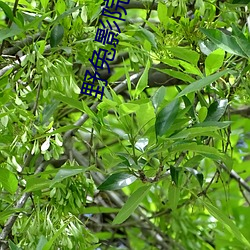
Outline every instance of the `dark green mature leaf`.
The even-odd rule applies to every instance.
[[[3,168],[0,168],[0,182],[5,189],[12,194],[14,194],[16,191],[18,187],[18,181],[16,177],[12,172],[7,169]]]
[[[145,185],[139,188],[131,195],[130,196],[127,201],[121,209],[117,215],[112,223],[113,224],[120,224],[126,220],[134,211],[138,206],[143,199],[147,194],[151,186],[149,185]]]
[[[213,42],[220,48],[232,54],[238,55],[242,57],[246,57],[246,55],[237,42],[236,38],[232,36],[229,36],[225,34],[221,31],[216,29],[208,29],[200,28],[201,32],[202,32]]]
[[[217,121],[221,120],[220,119],[224,114],[226,110],[228,104],[228,100],[226,99],[221,99],[223,100],[216,101],[210,105],[208,109],[208,113],[206,118],[204,122],[213,121],[217,122]]]
[[[170,173],[172,181],[174,182],[176,186],[178,186],[179,172],[182,170],[179,168],[175,168],[177,167],[170,166]]]
[[[224,75],[232,71],[228,70],[224,70],[220,72],[219,72],[201,79],[194,82],[189,85],[182,91],[177,95],[177,98],[187,94],[193,92],[197,91],[203,88],[217,80]]]
[[[250,3],[250,1],[248,0],[233,0],[232,3],[233,4],[242,4],[246,5]]]
[[[124,172],[121,172],[113,174],[106,179],[98,188],[100,190],[117,190],[129,185],[135,181],[136,179],[137,178],[133,175]]]
[[[161,136],[166,133],[171,126],[174,122],[178,113],[179,107],[179,103],[178,99],[176,99],[174,100],[164,108],[162,109],[156,117],[155,128],[156,132],[156,136]]]
[[[64,33],[64,29],[62,25],[60,24],[57,25],[52,29],[50,39],[50,43],[51,47],[56,47],[61,41],[63,37]]]
[[[0,8],[2,8],[6,16],[12,21],[14,20],[14,16],[12,11],[10,7],[5,3],[2,1],[0,1]]]
[[[193,168],[186,167],[185,169],[193,175],[195,176],[199,183],[201,187],[202,187],[204,179],[204,177],[202,173]]]

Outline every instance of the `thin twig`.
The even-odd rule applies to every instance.
[[[240,186],[242,186],[246,191],[250,192],[250,187],[237,173],[233,170],[230,171],[225,165],[224,163],[220,163],[222,164],[218,164],[220,168],[221,168],[227,172],[230,176],[230,177],[238,182]]]

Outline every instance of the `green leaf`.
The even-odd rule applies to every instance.
[[[179,172],[182,170],[179,168],[175,168],[177,167],[170,166],[170,172],[171,178],[175,185],[178,186]]]
[[[144,71],[141,76],[137,84],[134,95],[135,97],[136,99],[142,91],[147,87],[148,83],[148,73],[150,66],[150,61],[148,60]]]
[[[233,4],[241,4],[245,5],[249,4],[250,1],[248,0],[233,0],[232,3]]]
[[[183,81],[189,82],[190,83],[195,81],[195,79],[187,74],[182,72],[171,69],[162,69],[156,68],[156,70],[164,73],[175,78],[179,79]]]
[[[198,117],[200,122],[203,122],[205,119],[207,115],[208,110],[207,109],[205,106],[202,106],[198,112]]]
[[[4,188],[5,189],[12,194],[14,194],[16,191],[18,187],[18,181],[16,177],[12,172],[7,169],[3,168],[0,168],[0,182]]]
[[[44,105],[44,108],[42,114],[42,124],[46,124],[50,119],[53,115],[56,109],[58,108],[59,102],[55,100],[52,100],[51,103],[47,104]]]
[[[156,136],[161,136],[165,134],[167,132],[174,122],[178,113],[179,108],[179,104],[178,99],[174,99],[173,101],[160,111],[158,115],[156,117],[155,126]]]
[[[19,27],[15,25],[10,28],[0,30],[0,41],[2,41],[7,38],[18,35],[24,31],[24,30],[19,28]]]
[[[135,31],[134,37],[138,39],[141,43],[146,40],[150,42],[150,43],[153,48],[157,48],[157,45],[155,39],[155,35],[153,33],[146,29],[139,26],[139,30],[137,25],[136,29],[136,33]]]
[[[233,123],[230,121],[216,122],[218,121],[203,121],[205,122],[198,123],[192,126],[195,127],[217,127],[217,129],[222,129],[227,127],[231,124]]]
[[[178,202],[180,197],[180,189],[174,184],[176,183],[171,182],[168,190],[168,203],[170,208],[174,211],[177,209]]]
[[[219,121],[220,119],[224,114],[226,110],[228,104],[228,100],[226,99],[221,99],[223,100],[216,101],[210,105],[208,109],[208,113],[206,118],[204,122],[213,121]]]
[[[239,37],[235,37],[236,40],[238,44],[245,54],[249,57],[250,57],[250,43],[244,36],[244,39],[243,39]]]
[[[23,250],[20,248],[16,245],[10,240],[8,241],[10,249],[11,250]]]
[[[81,8],[83,7],[82,3],[81,5],[79,5],[75,7],[73,7],[73,8],[66,11],[57,17],[55,21],[54,20],[53,24],[58,23],[58,22],[66,17],[71,14],[77,11]]]
[[[58,172],[54,178],[51,183],[51,186],[55,184],[56,183],[60,182],[66,178],[68,178],[68,177],[76,175],[80,173],[85,172],[86,169],[82,167],[76,166],[78,167],[69,166],[67,167],[61,168]]]
[[[239,240],[246,246],[249,248],[250,248],[250,243],[240,231],[233,221],[228,218],[223,212],[211,204],[200,199],[203,203],[210,214],[214,217],[220,222],[221,222],[226,229],[234,236]]]
[[[50,41],[50,43],[51,47],[56,47],[61,41],[63,37],[64,33],[64,29],[62,25],[60,24],[59,24],[55,26],[54,27],[51,32]]]
[[[81,102],[73,98],[71,98],[67,96],[65,96],[61,94],[54,92],[53,97],[58,100],[69,105],[70,106],[79,110],[83,112],[85,112],[84,108]]]
[[[180,144],[174,145],[171,150],[172,153],[177,152],[179,152],[185,150],[196,152],[215,161],[221,160],[230,168],[232,164],[230,161],[231,158],[229,157],[225,154],[219,152],[216,148],[205,145],[197,145],[197,144],[193,142],[191,143],[184,143],[183,146]]]
[[[221,31],[216,29],[208,29],[200,28],[201,32],[202,32],[213,42],[220,48],[232,54],[238,55],[242,57],[246,57],[246,55],[241,48],[237,42],[236,38],[232,36],[229,36],[225,34]]]
[[[81,214],[97,214],[110,213],[114,213],[119,212],[120,209],[111,207],[94,206],[89,206],[91,207],[82,207],[80,210]]]
[[[156,112],[158,108],[163,101],[166,93],[166,87],[162,86],[155,92],[155,93],[152,97],[151,99],[153,106],[155,110]]]
[[[169,49],[168,50],[176,57],[191,63],[192,65],[196,66],[199,60],[200,54],[197,52],[189,49],[178,47],[167,48]]]
[[[129,185],[134,182],[137,178],[133,175],[124,172],[121,172],[113,174],[106,179],[98,188],[100,190],[117,190]]]
[[[14,17],[13,13],[11,9],[7,4],[2,1],[0,1],[0,8],[2,8],[6,16],[12,21],[14,21]]]
[[[15,213],[22,212],[24,211],[23,207],[22,209],[18,208],[20,209],[15,209],[7,207],[5,211],[0,212],[0,222],[3,223],[4,223],[6,219],[8,219],[9,216]]]
[[[51,180],[46,179],[41,177],[38,178],[37,176],[26,177],[26,187],[24,191],[25,192],[37,191],[42,190],[49,188],[51,184]]]
[[[41,235],[37,246],[36,249],[37,250],[43,250],[43,248],[46,244],[48,242],[45,236],[43,235]]]
[[[167,8],[166,4],[165,4],[161,2],[159,2],[157,7],[157,11],[158,17],[160,21],[162,24],[166,24],[168,20],[167,12]]]
[[[41,4],[44,9],[46,9],[49,2],[49,0],[40,0]]]
[[[46,243],[42,250],[47,250],[51,249],[51,248],[53,244],[53,243],[65,229],[68,225],[69,223],[69,222],[67,223],[63,222],[65,223],[60,229],[56,231],[52,238]]]
[[[204,177],[202,173],[193,168],[186,167],[185,169],[193,175],[195,176],[199,183],[202,188],[202,186],[204,181]]]
[[[136,190],[132,195],[130,195],[127,201],[121,209],[117,215],[112,223],[113,224],[120,224],[123,222],[131,215],[141,202],[148,192],[151,186],[149,185],[144,185]]]
[[[130,114],[135,112],[140,109],[140,105],[139,104],[131,103],[121,103],[123,104],[119,105],[120,113],[123,114]]]
[[[219,72],[201,79],[194,82],[189,85],[182,91],[177,95],[177,98],[187,94],[193,92],[197,91],[203,88],[217,80],[224,75],[232,71],[228,70],[225,70],[220,72]]]
[[[218,49],[209,54],[205,61],[205,72],[207,76],[210,75],[220,69],[220,68],[223,64],[224,61],[225,51],[221,49]]]
[[[188,139],[193,138],[195,137],[204,135],[205,136],[207,132],[214,131],[220,128],[217,127],[193,127],[183,130],[176,134],[171,136],[170,139]]]

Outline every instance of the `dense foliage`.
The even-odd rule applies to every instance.
[[[1,110],[0,119],[0,249],[35,249],[39,250],[58,249],[150,249],[250,249],[250,209],[250,184],[249,155],[250,139],[250,87],[249,80],[250,35],[250,21],[248,1],[242,0],[225,1],[207,0],[194,0],[130,1],[121,12],[126,21],[117,21],[121,31],[118,35],[119,42],[116,46],[116,58],[109,63],[110,73],[106,64],[99,73],[108,83],[102,99],[80,93],[86,70],[93,71],[90,60],[93,51],[101,48],[109,50],[113,47],[93,41],[101,20],[108,19],[101,13],[107,1],[74,0],[42,1],[30,0],[0,1],[0,105]]]

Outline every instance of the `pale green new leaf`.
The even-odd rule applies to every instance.
[[[135,93],[134,95],[136,99],[142,91],[147,87],[148,81],[148,73],[150,66],[150,62],[149,59],[146,65],[145,69],[138,82],[136,88]]]
[[[218,70],[219,70],[221,66],[222,66],[224,61],[225,51],[221,49],[218,49],[209,54],[205,61],[205,71],[207,76],[212,74]]]
[[[18,181],[16,177],[12,172],[7,169],[3,168],[0,168],[0,182],[5,189],[12,194],[14,194],[16,192],[18,185]]]
[[[169,206],[173,211],[176,210],[180,196],[180,191],[179,186],[178,188],[174,182],[171,182],[168,191],[168,200]]]
[[[65,229],[68,225],[68,223],[65,223],[64,226],[63,226],[57,231],[56,232],[53,236],[45,245],[42,249],[43,250],[47,250],[51,249],[52,246],[54,242]]]

